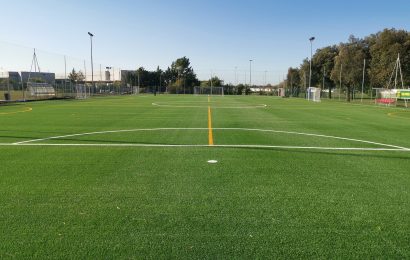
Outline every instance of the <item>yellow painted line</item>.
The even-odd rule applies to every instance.
[[[27,112],[31,112],[33,109],[31,107],[27,107],[25,110],[10,112],[1,112],[0,115],[7,115],[21,113]]]
[[[211,112],[211,108],[209,105],[208,110],[208,138],[209,142],[207,143],[211,146],[214,145],[213,139],[212,122]]]
[[[402,116],[400,116],[400,114],[409,113],[406,111],[403,111],[399,112],[393,112],[386,114],[390,117],[397,118],[410,119],[410,117]]]
[[[214,145],[213,138],[212,123],[212,119],[211,106],[208,106],[208,145],[212,146]],[[208,102],[210,102],[210,98],[208,95]]]

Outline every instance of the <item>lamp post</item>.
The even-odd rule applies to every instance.
[[[91,64],[92,80],[92,86],[94,86],[93,73],[93,45],[92,41],[94,34],[93,34],[90,32],[88,32],[89,37],[90,36],[91,52]]]
[[[309,76],[310,74],[309,79],[309,89],[311,86],[312,70],[312,61],[313,49],[312,45],[313,47],[313,42],[315,39],[315,37],[310,37],[312,38],[309,38],[311,50],[310,61],[310,72]]]

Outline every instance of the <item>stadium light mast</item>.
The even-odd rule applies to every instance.
[[[315,37],[310,37],[312,38],[309,38],[311,50],[310,61],[310,69],[309,84],[309,89],[311,86],[312,70],[312,64],[313,48],[313,42],[315,39]]]
[[[94,87],[93,72],[93,44],[92,40],[94,36],[95,35],[90,32],[88,32],[89,37],[90,36],[91,52],[91,64],[92,80],[92,84]]]

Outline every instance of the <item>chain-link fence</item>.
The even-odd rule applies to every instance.
[[[136,94],[139,88],[132,86],[121,81],[121,69],[105,64],[94,62],[93,70],[91,70],[91,62],[87,60],[59,54],[52,53],[36,49],[0,41],[0,102],[11,101],[24,101],[50,99],[75,98],[86,98],[95,95],[113,95]]]

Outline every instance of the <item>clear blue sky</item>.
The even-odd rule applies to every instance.
[[[11,56],[12,50],[21,49],[17,45],[35,47],[48,53],[42,55],[39,51],[39,61],[44,70],[54,70],[50,64],[53,56],[61,66],[61,55],[78,58],[75,66],[80,66],[82,60],[86,59],[89,68],[89,44],[88,31],[94,32],[94,48],[95,70],[99,70],[99,64],[125,69],[134,69],[141,66],[151,70],[159,66],[164,70],[176,58],[185,56],[189,58],[200,79],[207,79],[212,73],[223,78],[227,82],[234,82],[234,68],[238,66],[238,78],[240,82],[245,80],[245,72],[249,74],[249,59],[253,59],[252,76],[254,83],[264,83],[264,71],[267,70],[267,81],[273,83],[282,78],[289,66],[297,66],[310,54],[309,36],[315,36],[314,49],[345,41],[351,33],[360,38],[386,28],[409,29],[410,2],[404,0],[388,1],[353,0],[335,1],[313,0],[309,1],[297,0],[290,1],[212,0],[152,0],[84,1],[86,0],[56,1],[46,0],[28,1],[15,0],[1,2],[2,32],[0,36],[0,68],[17,68],[17,63],[29,69],[31,59],[30,52]]]

